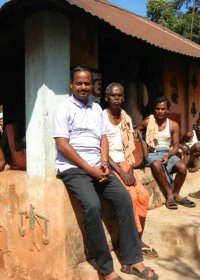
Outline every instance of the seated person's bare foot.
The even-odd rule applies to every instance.
[[[103,275],[104,280],[122,280],[122,278],[114,271],[109,274]]]
[[[149,267],[145,267],[141,261],[140,263],[138,263],[130,265],[122,265],[121,271],[127,274],[137,275],[140,278],[150,280],[156,280],[158,279],[158,275]]]
[[[173,193],[173,197],[176,202],[177,202],[181,201],[183,197],[176,193]]]

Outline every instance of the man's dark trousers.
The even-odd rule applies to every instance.
[[[101,217],[101,206],[98,194],[103,198],[111,202],[114,208],[118,225],[119,233],[119,242],[122,260],[122,264],[132,264],[142,261],[141,245],[133,214],[133,208],[131,198],[127,191],[118,180],[113,173],[111,173],[108,181],[100,183],[89,175],[87,172],[79,168],[71,168],[59,174],[60,179],[62,179],[67,188],[72,192],[73,196],[80,201],[83,213],[84,225],[89,242],[90,242],[92,251],[100,273],[103,274],[110,274],[113,270],[113,262],[107,243]]]

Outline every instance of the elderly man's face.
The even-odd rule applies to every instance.
[[[117,86],[113,86],[112,88],[111,86],[110,92],[107,97],[107,101],[109,105],[109,107],[116,108],[121,108],[122,104],[124,100],[124,96],[123,92],[121,88]]]

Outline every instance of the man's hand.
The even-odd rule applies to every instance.
[[[107,166],[102,166],[104,167],[90,167],[90,169],[88,171],[89,174],[100,182],[102,182],[108,180],[109,174],[109,170]]]
[[[109,177],[109,169],[107,163],[102,163],[101,166],[101,168],[103,172],[103,177],[99,182],[107,181]]]
[[[169,156],[168,158],[168,154],[167,154],[163,155],[163,157],[161,159],[161,163],[165,165],[166,164],[167,164]]]
[[[122,179],[126,186],[135,186],[136,182],[133,172],[132,168],[130,168],[128,172],[129,173],[127,173],[122,170],[120,171],[119,175],[121,179]]]
[[[109,172],[108,163],[109,162],[105,161],[101,163],[101,168],[104,174],[104,176],[109,177]]]

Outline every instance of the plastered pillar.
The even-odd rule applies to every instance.
[[[27,162],[27,172],[29,177],[34,176],[41,176],[45,178],[54,174],[55,150],[55,144],[52,138],[52,115],[56,105],[67,96],[69,84],[70,58],[70,32],[69,19],[61,14],[54,12],[43,11],[27,19],[25,30],[25,72],[26,94],[26,122]]]

